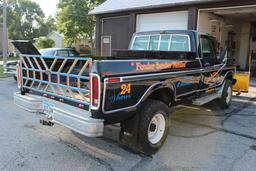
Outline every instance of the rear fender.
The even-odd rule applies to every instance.
[[[106,79],[104,82],[103,100],[102,105],[102,109],[103,113],[107,114],[119,112],[121,111],[136,110],[141,104],[142,103],[149,98],[151,98],[159,100],[166,102],[168,106],[170,101],[165,94],[167,95],[166,91],[171,93],[174,94],[174,87],[172,84],[168,84],[165,82],[156,82],[154,83],[146,82],[142,84],[141,82],[134,82],[136,83],[130,82],[125,82],[114,84],[107,84]],[[123,85],[129,89],[131,93],[129,94],[121,95],[122,90],[119,88]],[[151,84],[149,87],[149,83]]]
[[[171,83],[160,83],[152,88],[143,99],[142,102],[146,101],[148,99],[153,99],[161,101],[165,103],[166,105],[171,106],[174,101],[175,97],[175,86]]]

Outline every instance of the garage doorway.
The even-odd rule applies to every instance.
[[[217,38],[218,42],[218,50],[220,54],[227,49],[229,58],[234,58],[239,69],[243,71],[248,71],[250,67],[253,76],[256,72],[256,9],[256,5],[252,5],[250,6],[243,6],[220,8],[200,9],[198,12],[198,22],[197,31],[210,34]],[[251,63],[249,60],[251,55]]]

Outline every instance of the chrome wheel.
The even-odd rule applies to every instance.
[[[151,144],[156,144],[160,142],[164,134],[166,126],[166,122],[165,118],[162,114],[158,113],[160,114],[156,114],[152,119],[149,125],[148,130],[148,139]]]
[[[232,88],[230,87],[228,87],[226,101],[226,103],[229,104],[232,98]]]

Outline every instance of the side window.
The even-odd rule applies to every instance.
[[[69,56],[72,57],[79,56],[74,50],[69,50]]]
[[[55,55],[55,51],[51,50],[41,50],[39,51],[42,56],[54,56]]]
[[[131,49],[134,50],[148,50],[148,48],[149,36],[139,36],[141,37],[136,37],[132,47]]]
[[[215,54],[213,44],[211,40],[209,38],[205,37],[201,37],[200,43],[201,41],[201,46],[202,58],[206,59],[209,58],[214,58]]]
[[[57,50],[56,56],[68,57],[69,55],[68,51],[66,50],[59,50],[58,52]]]
[[[149,50],[158,50],[159,40],[160,36],[159,35],[157,36],[151,36],[150,39]]]

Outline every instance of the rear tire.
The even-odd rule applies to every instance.
[[[167,105],[160,101],[150,99],[145,102],[141,109],[140,114],[140,120],[138,132],[138,144],[142,152],[148,155],[151,155],[155,153],[161,148],[165,141],[167,137],[169,129],[169,120],[168,116],[170,111]]]
[[[17,83],[17,76],[13,76],[13,78]]]
[[[21,96],[22,95],[26,95],[26,92],[24,90],[20,89]]]
[[[219,105],[222,109],[226,109],[229,108],[230,105],[232,101],[232,81],[230,80],[226,80],[222,94],[221,98],[219,100]]]

